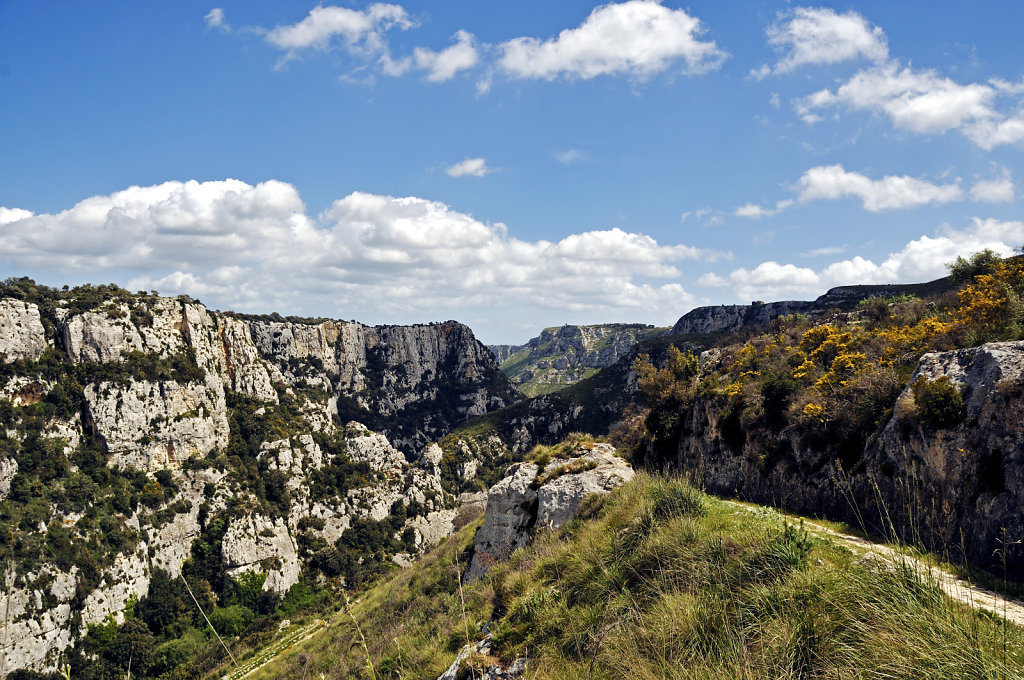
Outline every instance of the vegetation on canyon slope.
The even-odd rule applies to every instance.
[[[412,567],[381,580],[330,621],[327,630],[285,652],[255,676],[261,678],[430,678],[443,672],[465,644],[492,635],[491,656],[476,655],[466,658],[459,677],[481,677],[481,668],[492,662],[527,657],[528,678],[898,678],[1015,678],[1024,672],[1024,633],[987,615],[948,601],[928,578],[906,565],[883,568],[858,557],[845,547],[808,533],[768,509],[752,513],[699,492],[685,481],[643,475],[606,497],[585,503],[583,514],[558,532],[543,532],[534,543],[472,585],[459,585],[477,524],[471,524]]]
[[[1024,336],[1024,257],[1001,260],[985,252],[950,264],[955,279],[967,280],[959,291],[928,300],[904,296],[864,299],[853,314],[835,314],[823,321],[798,315],[776,318],[769,329],[740,344],[724,347],[698,375],[695,357],[671,347],[664,368],[654,366],[647,355],[639,355],[634,363],[642,396],[651,410],[646,420],[647,429],[656,441],[671,442],[678,438],[683,413],[697,395],[717,395],[725,404],[720,418],[725,435],[759,423],[777,429],[793,427],[808,441],[828,442],[847,467],[855,464],[867,438],[887,422],[896,399],[924,353],[975,346],[985,342],[1018,339]],[[948,380],[928,381],[923,378],[913,387],[919,416],[931,425],[947,427],[962,419],[962,397]]]

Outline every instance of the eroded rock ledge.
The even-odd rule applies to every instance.
[[[614,447],[608,444],[577,445],[567,456],[555,458],[543,465],[527,462],[513,465],[506,476],[489,490],[484,522],[476,536],[473,556],[464,578],[468,582],[478,579],[497,562],[507,558],[513,551],[529,543],[537,530],[558,528],[577,515],[584,499],[591,494],[605,494],[631,480],[635,473],[628,463],[617,456]]]

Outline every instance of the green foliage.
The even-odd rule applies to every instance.
[[[181,383],[193,383],[202,382],[205,377],[205,371],[197,365],[194,349],[190,347],[182,351],[169,356],[133,351],[123,354],[121,361],[108,362],[104,364],[91,364],[97,367],[89,377],[89,382],[100,382],[106,380],[123,385],[129,384],[131,380],[153,382],[174,381]]]
[[[784,423],[788,408],[793,396],[800,391],[801,385],[792,375],[792,370],[772,370],[763,375],[760,385],[760,389],[765,417],[769,424],[778,426]]]
[[[959,255],[955,261],[946,264],[952,279],[958,283],[968,282],[980,275],[992,273],[1002,260],[1000,256],[990,249],[986,249],[974,253],[968,258]]]
[[[671,344],[667,351],[665,368],[659,369],[654,366],[646,353],[638,354],[633,361],[632,369],[637,375],[637,384],[645,401],[650,405],[668,401],[679,403],[685,402],[689,395],[687,390],[698,371],[698,361],[694,352],[682,352]]]
[[[951,427],[960,423],[965,417],[965,401],[960,389],[951,383],[948,376],[943,376],[934,381],[920,375],[911,385],[918,414],[922,422],[928,426],[939,429]]]
[[[208,645],[208,640],[200,631],[194,628],[189,628],[178,638],[171,639],[156,646],[153,653],[153,659],[151,671],[153,676],[158,676],[172,671],[177,668],[186,664],[200,654]]]
[[[153,661],[153,651],[157,641],[143,621],[131,618],[118,628],[117,633],[111,643],[103,648],[103,657],[112,667],[125,672],[130,668],[136,676],[145,676]]]
[[[290,616],[298,612],[312,610],[319,600],[322,593],[316,591],[303,581],[299,581],[291,586],[278,606],[278,613],[283,616]]]
[[[165,638],[178,635],[193,624],[192,612],[194,608],[180,577],[172,579],[166,571],[157,568],[153,570],[147,595],[141,599],[136,608],[136,614],[149,628],[154,634]]]
[[[253,622],[255,615],[253,611],[241,605],[231,605],[227,607],[216,607],[209,615],[210,622],[216,631],[223,636],[234,636],[239,634],[243,631]]]
[[[888,299],[882,296],[873,296],[862,300],[858,304],[858,308],[868,321],[874,326],[880,325],[888,321],[890,317],[890,303]]]
[[[231,580],[232,586],[232,594],[229,601],[243,606],[250,610],[256,611],[259,606],[259,599],[263,592],[263,587],[267,577],[267,573],[260,571],[246,571]]]

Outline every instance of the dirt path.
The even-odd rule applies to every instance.
[[[988,611],[1017,625],[1024,626],[1024,603],[1006,599],[997,593],[970,583],[957,575],[938,567],[929,565],[923,561],[888,545],[875,543],[856,536],[840,532],[805,518],[792,517],[782,514],[784,518],[790,521],[802,521],[804,527],[809,531],[820,536],[826,536],[864,556],[878,558],[888,563],[901,563],[910,565],[920,573],[934,579],[939,588],[950,598],[974,608]],[[728,504],[748,512],[755,512],[754,508],[740,502],[725,500]]]

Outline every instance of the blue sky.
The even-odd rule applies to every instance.
[[[762,2],[444,2],[310,4],[297,2],[31,3],[0,1],[0,273],[55,285],[111,281],[135,289],[191,294],[218,309],[326,316],[375,323],[410,323],[453,318],[467,322],[485,342],[521,342],[550,324],[628,321],[668,325],[695,305],[812,297],[844,283],[915,281],[939,277],[952,257],[989,246],[1007,254],[1024,242],[1020,159],[1024,148],[1024,13],[1017,2],[871,2],[816,5]]]

